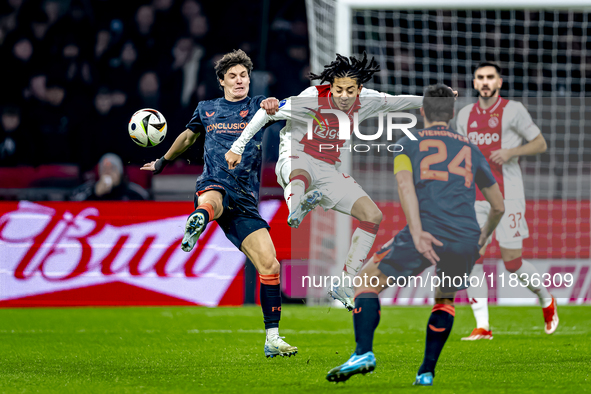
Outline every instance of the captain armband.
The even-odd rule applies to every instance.
[[[394,174],[397,174],[399,171],[406,170],[410,171],[412,174],[412,165],[410,160],[408,156],[404,154],[400,154],[395,157],[394,162]]]

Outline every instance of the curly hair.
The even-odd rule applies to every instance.
[[[215,63],[214,69],[219,80],[223,80],[225,75],[229,69],[237,65],[243,65],[247,70],[250,77],[253,66],[252,60],[250,58],[242,49],[238,49],[224,55],[220,60]],[[223,89],[220,84],[220,89],[224,90]]]
[[[360,85],[370,80],[376,72],[380,71],[380,67],[373,57],[368,61],[366,52],[363,53],[363,58],[360,60],[352,56],[348,58],[339,54],[336,55],[337,59],[325,66],[323,72],[319,74],[310,73],[310,79],[315,80],[320,79],[321,83],[326,82],[333,84],[335,78],[343,78],[348,77],[356,80],[357,84]]]

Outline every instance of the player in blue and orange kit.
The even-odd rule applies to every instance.
[[[372,372],[377,364],[372,348],[374,332],[380,320],[380,306],[378,295],[388,284],[388,278],[415,276],[432,265],[436,265],[437,275],[442,276],[467,278],[479,256],[479,250],[500,220],[504,212],[503,197],[488,164],[478,148],[447,126],[454,115],[454,94],[450,88],[442,84],[426,87],[421,112],[425,121],[425,129],[415,133],[417,142],[405,137],[398,142],[404,149],[395,154],[394,167],[401,204],[409,224],[370,259],[358,276],[377,277],[379,283],[375,287],[370,284],[377,282],[368,280],[356,289],[353,316],[357,347],[354,353],[346,363],[331,370],[326,377],[330,381],[344,381],[354,374]],[[435,304],[428,322],[424,360],[418,371],[415,385],[432,385],[435,365],[452,327],[455,313],[454,306],[455,292],[467,287],[465,279],[460,287],[447,282],[435,290]],[[485,225],[480,229],[477,222],[474,207],[477,185],[492,207]]]
[[[258,212],[259,179],[262,150],[262,134],[246,146],[242,164],[232,171],[228,169],[224,155],[260,107],[265,107],[264,96],[248,97],[251,70],[253,66],[249,57],[241,49],[227,54],[216,63],[215,70],[225,97],[199,103],[186,130],[177,137],[172,146],[162,158],[143,166],[141,170],[150,170],[156,174],[162,171],[165,165],[176,158],[193,144],[201,132],[206,131],[203,174],[197,180],[194,202],[196,210],[188,217],[181,247],[186,252],[191,251],[209,222],[215,219],[230,241],[250,259],[258,271],[260,278],[260,297],[266,331],[265,356],[270,357],[297,354],[297,348],[286,343],[278,334],[278,325],[281,313],[280,266],[277,260],[274,246],[268,231],[269,226]]]

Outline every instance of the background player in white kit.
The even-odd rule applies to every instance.
[[[355,231],[343,270],[345,275],[352,279],[361,268],[374,242],[382,217],[382,213],[368,195],[351,176],[338,170],[340,153],[347,141],[339,139],[339,123],[337,115],[319,111],[324,110],[337,110],[353,119],[353,113],[358,112],[360,122],[381,112],[398,111],[422,107],[422,96],[393,96],[363,87],[362,84],[370,80],[375,72],[379,71],[379,65],[372,59],[368,61],[365,53],[361,61],[353,57],[348,58],[337,54],[337,58],[318,75],[311,74],[311,78],[330,83],[307,88],[298,97],[282,100],[279,104],[279,111],[274,115],[268,115],[266,111],[258,111],[226,156],[230,169],[239,163],[245,144],[269,121],[286,120],[286,126],[282,129],[279,157],[276,167],[277,181],[284,189],[284,195],[290,214],[288,221],[290,226],[297,227],[308,212],[319,205],[326,210],[331,209],[354,217],[361,222]],[[349,311],[353,309],[354,288],[339,286],[328,292],[334,298],[342,302]],[[307,139],[308,122],[313,114],[316,119],[325,119],[322,123],[314,123],[313,139]]]
[[[456,121],[456,128],[459,133],[469,137],[470,141],[478,146],[487,160],[504,196],[505,214],[496,229],[496,237],[500,245],[501,255],[507,270],[520,276],[520,280],[525,284],[523,279],[527,278],[527,287],[538,296],[543,311],[546,334],[552,334],[556,329],[559,322],[554,299],[543,285],[534,286],[530,280],[535,273],[539,278],[537,269],[530,263],[522,259],[522,241],[530,235],[525,218],[525,197],[522,176],[518,161],[518,156],[533,155],[545,152],[547,147],[544,137],[521,102],[500,98],[499,91],[502,85],[501,69],[497,64],[490,62],[483,62],[475,69],[474,87],[479,93],[478,103],[468,105],[459,111]],[[488,288],[485,280],[481,287],[470,287],[467,291],[476,320],[477,326],[470,335],[462,340],[492,339],[488,316]],[[475,208],[478,222],[481,227],[486,220],[490,207],[478,190]],[[473,268],[472,275],[481,278],[483,274],[482,257]],[[491,242],[490,238],[480,253],[483,257],[487,245]],[[523,144],[524,138],[528,143]]]

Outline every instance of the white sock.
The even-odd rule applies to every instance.
[[[299,204],[302,196],[305,194],[305,185],[303,181],[298,178],[287,185],[284,191],[284,197],[286,202],[288,206],[288,209],[290,213],[298,206],[293,204]]]
[[[367,256],[373,245],[376,235],[361,229],[362,228],[357,228],[353,234],[350,248],[348,252],[346,262],[343,270],[347,276],[354,277],[360,270]]]
[[[269,339],[273,337],[279,336],[278,332],[278,328],[276,327],[274,328],[270,328],[266,329],[266,338]]]
[[[537,269],[531,263],[527,261],[522,259],[522,265],[515,273],[519,276],[519,280],[525,284],[525,278],[522,281],[521,274],[526,274],[523,276],[528,278],[528,288],[538,296],[541,306],[544,308],[548,307],[552,301],[552,297],[548,291],[543,285],[543,280]],[[531,278],[539,278],[540,280],[539,286],[532,285],[532,282]],[[532,281],[534,282],[539,282],[536,280]]]
[[[476,322],[477,328],[482,328],[488,331],[489,327],[488,300],[488,285],[486,279],[477,287],[470,286],[467,290],[468,295]],[[478,277],[479,281],[482,279],[484,272],[482,264],[475,264],[472,270],[471,277],[475,276]],[[477,282],[474,279],[472,283]]]

